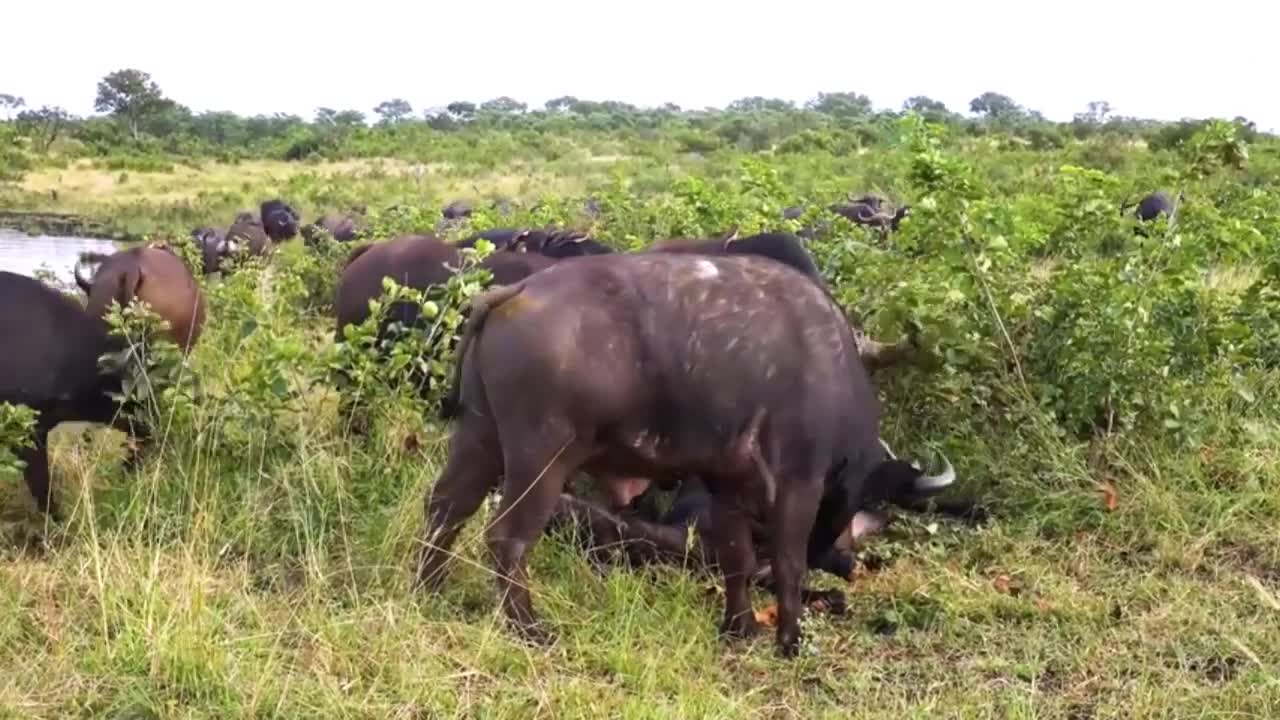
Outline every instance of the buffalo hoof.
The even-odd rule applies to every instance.
[[[543,649],[548,648],[554,644],[557,636],[540,622],[535,621],[524,623],[512,623],[517,637],[530,647]]]
[[[778,636],[777,651],[778,655],[785,659],[792,659],[798,656],[801,643],[801,638],[799,632],[793,633],[780,631]]]
[[[723,636],[731,640],[748,640],[760,634],[760,626],[753,613],[748,612],[725,620],[721,623],[720,632]]]

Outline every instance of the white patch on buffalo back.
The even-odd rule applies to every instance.
[[[707,279],[719,276],[719,270],[714,264],[704,259],[700,259],[695,262],[695,276],[701,279]]]

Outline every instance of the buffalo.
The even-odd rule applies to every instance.
[[[791,266],[817,282],[823,283],[821,275],[811,256],[797,237],[788,233],[768,232],[742,237],[733,229],[717,238],[705,239],[691,239],[683,238],[660,241],[646,248],[645,252],[686,253],[719,255],[724,254],[746,254],[764,257]]]
[[[613,252],[612,248],[591,238],[586,234],[578,231],[561,229],[547,230],[520,228],[498,228],[480,232],[456,243],[457,248],[473,248],[480,239],[488,240],[499,250],[531,251],[554,258],[560,258],[609,253]]]
[[[203,274],[211,274],[221,270],[223,261],[239,250],[239,245],[235,239],[228,240],[225,233],[213,227],[202,227],[193,231],[191,237],[201,252]]]
[[[279,199],[270,199],[260,204],[260,220],[266,234],[273,242],[278,243],[286,241],[298,235],[299,229],[300,217],[296,210]]]
[[[301,233],[307,245],[313,246],[319,242],[321,234],[327,233],[337,242],[351,242],[359,238],[363,230],[361,219],[352,214],[327,213],[314,222],[303,227]]]
[[[169,324],[169,337],[188,353],[199,339],[205,316],[204,302],[195,278],[177,255],[162,249],[141,246],[109,255],[86,254],[84,261],[101,263],[91,278],[87,278],[76,268],[76,282],[88,297],[87,307],[34,279],[9,272],[0,272],[0,343],[10,349],[0,356],[0,402],[27,406],[38,412],[33,446],[18,453],[25,464],[24,479],[39,509],[56,520],[61,515],[49,489],[48,433],[63,422],[87,422],[107,424],[145,438],[146,430],[123,421],[112,395],[122,391],[122,378],[117,370],[99,370],[99,357],[122,349],[124,341],[111,333],[104,317],[113,300],[125,305],[134,299],[144,301]]]
[[[578,469],[594,477],[701,477],[712,497],[716,559],[727,584],[722,632],[739,638],[759,632],[748,598],[748,582],[756,566],[750,526],[763,525],[773,551],[772,572],[779,608],[777,644],[785,657],[797,653],[802,577],[828,551],[859,510],[879,500],[903,500],[940,491],[954,480],[953,471],[934,477],[905,462],[888,458],[879,438],[879,404],[843,311],[822,287],[788,265],[747,255],[631,254],[618,253],[563,261],[511,285],[485,291],[475,299],[460,343],[454,383],[441,414],[454,421],[446,467],[426,498],[424,547],[419,560],[417,586],[436,589],[443,580],[448,553],[464,523],[501,479],[502,498],[497,521],[487,530],[504,614],[525,637],[542,639],[527,586],[526,556],[553,514],[568,476]]]
[[[1133,207],[1132,216],[1143,222],[1148,222],[1154,220],[1160,215],[1173,216],[1174,203],[1164,191],[1158,191],[1141,198],[1137,203],[1127,202],[1121,203],[1121,215],[1129,213],[1129,209]]]
[[[873,196],[864,196],[845,203],[837,203],[829,206],[830,210],[856,224],[872,227],[884,232],[891,230],[896,231],[903,219],[910,214],[910,205],[904,205],[895,209],[889,209],[885,207],[880,198]]]
[[[736,228],[714,239],[675,239],[658,242],[646,248],[645,252],[687,253],[720,255],[729,254],[745,254],[768,258],[795,268],[826,289],[826,282],[800,238],[789,233],[769,232],[739,238]],[[869,337],[855,323],[853,333],[864,363],[873,370],[897,364],[913,358],[921,349],[919,327],[913,324],[907,337],[894,344],[884,343]]]
[[[237,248],[248,251],[250,255],[259,256],[267,254],[271,250],[272,244],[270,238],[267,234],[260,219],[248,212],[240,212],[236,217],[226,234],[227,241],[234,244]]]
[[[335,342],[342,342],[346,326],[363,323],[369,316],[369,302],[383,294],[382,278],[391,278],[401,285],[418,290],[445,284],[463,261],[461,249],[432,235],[405,235],[390,240],[358,247],[349,254],[338,281],[334,304],[336,319]],[[479,265],[492,273],[491,284],[500,285],[512,283],[555,263],[555,259],[538,254],[510,252],[492,252]],[[406,329],[422,329],[419,306],[412,303],[394,303],[389,308],[378,329],[377,338],[381,341],[389,338],[392,326],[397,324]],[[353,407],[349,399],[343,398],[340,414],[351,414]],[[423,394],[430,390],[424,378],[420,378]]]

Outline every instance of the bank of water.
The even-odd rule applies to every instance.
[[[34,277],[40,269],[53,273],[60,282],[69,284],[74,282],[74,267],[81,253],[87,251],[107,253],[113,252],[118,248],[113,241],[93,238],[46,235],[29,235],[21,231],[4,228],[0,228],[0,270],[8,271]]]

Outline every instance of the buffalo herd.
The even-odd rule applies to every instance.
[[[558,228],[506,228],[481,232],[453,244],[431,234],[412,234],[355,246],[341,267],[334,300],[335,341],[342,341],[344,327],[365,321],[386,277],[419,291],[448,281],[468,248],[485,239],[497,248],[480,262],[492,275],[491,285],[473,298],[456,350],[454,374],[439,411],[452,425],[445,467],[424,501],[425,529],[415,577],[421,590],[440,587],[455,537],[491,492],[502,494],[497,519],[486,531],[503,611],[513,627],[530,640],[549,637],[533,608],[525,571],[529,551],[547,528],[572,524],[594,560],[617,552],[634,564],[677,558],[692,555],[724,577],[723,634],[744,638],[760,631],[748,597],[752,582],[770,589],[778,600],[777,645],[783,656],[798,652],[802,607],[817,598],[842,608],[841,592],[814,593],[803,584],[810,568],[849,578],[854,545],[886,525],[885,505],[979,519],[983,512],[971,502],[933,499],[957,479],[949,460],[936,476],[894,455],[881,438],[880,405],[870,374],[881,368],[911,360],[921,349],[916,329],[896,344],[869,339],[835,299],[800,236],[781,232],[660,240],[639,251],[620,252],[580,231]],[[83,302],[25,276],[0,271],[0,342],[25,350],[0,357],[0,400],[39,411],[33,444],[20,452],[27,486],[41,512],[60,516],[49,487],[48,433],[62,422],[106,423],[145,441],[150,430],[121,418],[115,399],[125,381],[120,370],[100,367],[99,358],[123,348],[104,318],[112,302],[146,301],[169,325],[170,338],[186,353],[198,342],[206,311],[198,280],[168,247],[139,246],[109,255],[84,255],[74,274]],[[343,243],[363,238],[363,206],[302,226],[299,213],[278,198],[237,216],[225,231],[207,226],[192,232],[206,273],[217,272],[234,253],[263,255],[300,234],[311,245],[324,233]],[[909,215],[909,209],[866,194],[828,209],[854,222],[888,232]],[[1173,211],[1168,197],[1158,192],[1137,204],[1136,216],[1144,221]],[[421,328],[415,305],[392,306],[380,335],[394,323]],[[569,480],[579,473],[589,476],[605,500],[588,500],[569,491]],[[674,505],[662,513],[652,510],[654,493],[674,491]],[[471,206],[455,201],[442,214],[448,219],[466,218]]]

